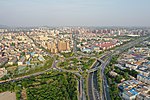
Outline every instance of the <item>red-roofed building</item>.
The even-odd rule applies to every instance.
[[[103,50],[106,50],[112,48],[116,46],[115,43],[108,42],[105,42],[101,43],[95,45],[98,46]]]

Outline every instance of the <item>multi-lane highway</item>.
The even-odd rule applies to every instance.
[[[98,71],[97,70],[101,68],[104,73],[104,65],[105,67],[108,62],[107,63],[105,62],[104,61],[109,58],[110,54],[111,56],[111,52],[105,52],[107,53],[103,53],[105,54],[101,56],[95,63],[96,64],[93,64],[92,68],[87,72],[89,72],[88,79],[88,96],[89,100],[102,100],[102,97],[104,96],[100,95],[99,87],[98,86],[98,82],[97,75]],[[102,73],[101,71],[100,75]]]
[[[104,73],[105,67],[110,63],[112,56],[117,55],[134,46],[137,44],[138,44],[147,39],[150,38],[150,36],[146,36],[148,37],[142,37],[126,44],[114,49],[113,51],[109,51],[107,52],[102,56],[97,61],[88,72],[89,72],[88,79],[88,96],[89,100],[111,100],[109,93],[109,86],[108,86],[106,77]],[[101,74],[103,82],[102,81],[103,91],[103,95],[98,95],[100,94],[97,86],[97,77],[95,77],[97,73],[97,71],[100,67],[101,71]]]
[[[101,71],[102,81],[103,79],[102,84],[103,88],[102,91],[103,89],[103,94],[101,98],[103,99],[101,100],[112,100],[110,99],[109,90],[106,77],[104,73],[105,68],[107,65],[108,64],[109,64],[111,58],[111,54],[110,52],[107,56],[106,54],[106,59],[104,61],[101,66]]]
[[[99,91],[97,80],[97,71],[90,72],[89,70],[88,79],[88,89],[87,87],[88,92],[87,90],[89,100],[100,100],[100,96]],[[96,61],[92,67],[91,69],[93,69],[98,68],[101,64],[101,62],[100,61]]]
[[[94,94],[93,89],[93,72],[91,73],[89,73],[88,78],[88,89],[87,93],[88,91],[88,96],[89,100],[94,100],[94,96],[93,92]]]

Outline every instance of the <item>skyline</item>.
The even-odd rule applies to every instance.
[[[45,0],[39,1],[41,0],[28,0],[24,1],[18,0],[1,0],[0,3],[0,19],[1,25],[14,26],[18,27],[19,26],[25,27],[34,26],[150,26],[149,20],[150,18],[150,14],[147,12],[150,7],[149,8],[150,1],[148,0],[142,0],[144,1],[138,0],[123,0],[125,1],[119,0],[112,0],[114,1],[106,0],[52,0],[54,1]]]

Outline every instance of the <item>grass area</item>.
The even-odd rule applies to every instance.
[[[83,57],[79,59],[75,58],[67,59],[66,61],[62,62],[59,63],[58,66],[59,67],[69,70],[80,70],[78,69],[85,71],[85,70],[90,68],[90,66],[94,63],[95,59],[93,58],[92,58]]]
[[[84,88],[86,98],[88,98],[88,94],[87,91],[88,87],[87,84],[88,80],[89,79],[85,78],[84,79],[83,85],[84,83],[83,87],[84,85],[83,90]]]
[[[61,53],[61,55],[62,55],[66,58],[72,57],[74,54],[73,52],[70,52],[66,53]]]
[[[83,63],[82,71],[83,70],[90,69],[90,68],[94,62],[96,60],[94,59],[89,59],[88,61]]]
[[[102,82],[103,82],[100,70],[98,70],[97,73],[98,85],[99,90],[100,92],[100,96],[103,95],[103,89]]]

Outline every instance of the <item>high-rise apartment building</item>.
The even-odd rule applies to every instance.
[[[57,53],[58,51],[57,47],[55,42],[50,42],[52,43],[47,43],[47,47],[50,51],[52,53]]]
[[[58,48],[59,52],[64,51],[70,51],[70,46],[69,41],[60,40],[62,41],[58,41]]]

